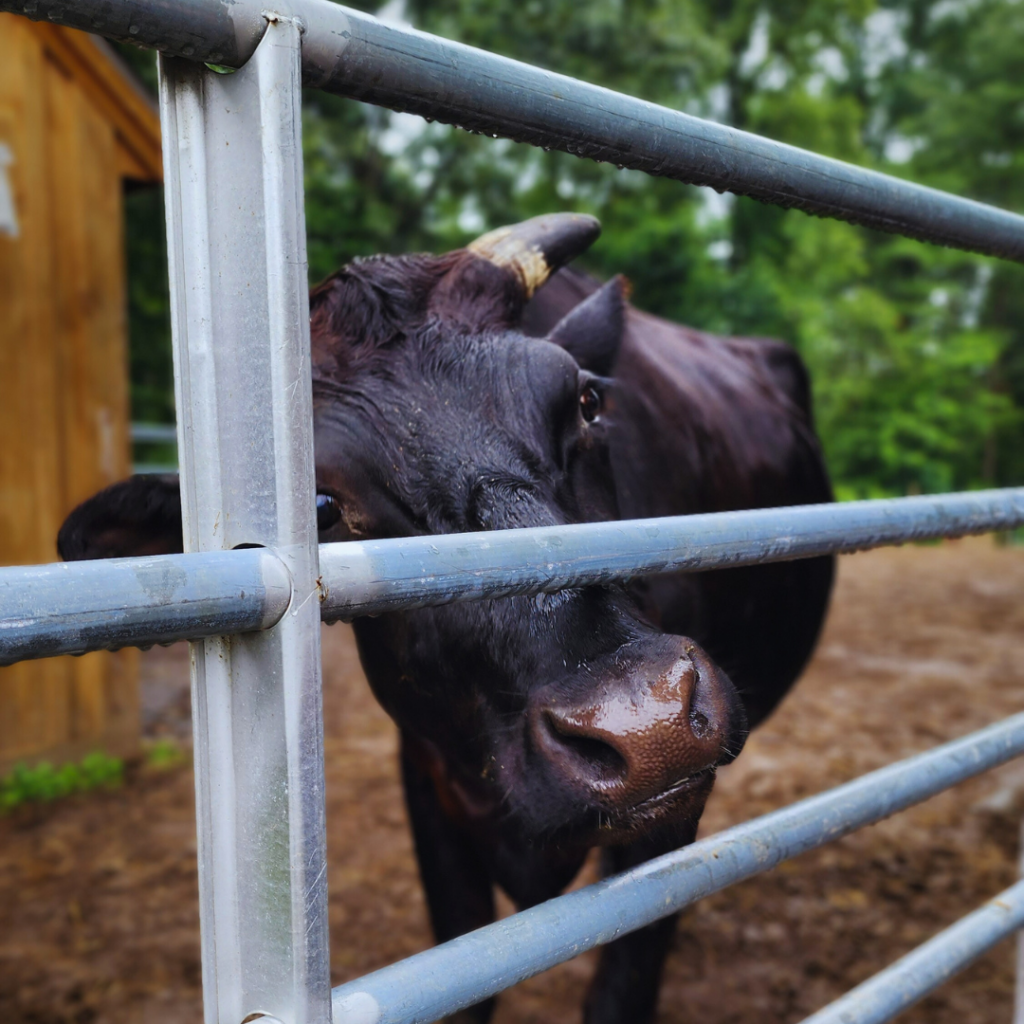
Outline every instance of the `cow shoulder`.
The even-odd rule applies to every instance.
[[[724,338],[724,343],[732,352],[751,365],[763,380],[802,414],[809,425],[813,423],[810,377],[805,364],[800,356],[792,346],[776,339],[756,337],[752,338]]]

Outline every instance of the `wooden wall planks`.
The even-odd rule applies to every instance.
[[[17,235],[0,232],[0,565],[54,561],[56,531],[67,512],[90,494],[130,473],[127,341],[122,199],[123,175],[152,180],[159,176],[159,133],[156,114],[124,76],[120,110],[117,88],[121,72],[103,48],[73,31],[0,13],[0,139],[14,156],[7,172],[17,213]],[[124,755],[138,744],[137,652],[125,651],[25,663],[0,669],[0,773],[19,760],[68,760],[95,749]]]

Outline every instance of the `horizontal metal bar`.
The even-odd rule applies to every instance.
[[[1024,524],[1024,488],[1001,490],[519,530],[320,545],[321,617],[325,622],[455,601],[493,598],[611,582],[645,574],[706,570],[797,559],[926,539],[1010,529]],[[222,635],[276,623],[284,598],[276,561],[267,550],[231,551],[0,569],[0,664],[57,654]],[[170,605],[176,594],[186,603],[179,610]]]
[[[425,1024],[478,1001],[579,954],[675,912],[697,900],[894,813],[1024,753],[1024,713],[985,729],[869,774],[844,785],[724,831],[624,873],[557,898],[338,987],[333,992],[334,1024]]]
[[[132,468],[133,475],[155,475],[176,474],[179,470],[177,463],[133,463]]]
[[[168,54],[236,68],[241,67],[253,54],[266,28],[262,11],[267,5],[253,2],[225,3],[220,0],[1,0],[0,10],[20,14],[37,21],[47,21],[103,36],[110,39],[152,48]]]
[[[283,562],[268,550],[255,548],[236,551],[49,564],[40,566],[0,568],[0,666],[27,659],[130,646],[141,646],[270,628],[281,618],[291,599],[292,580]]]
[[[1024,488],[927,496],[514,530],[321,545],[320,564],[326,595],[321,610],[325,621],[461,600],[534,593],[615,581],[639,574],[696,571],[797,559],[837,552],[848,552],[904,542],[1008,529],[1024,524]]]
[[[891,1019],[933,991],[984,953],[1024,925],[1024,880],[1009,888],[977,910],[963,918],[890,966],[805,1020],[802,1024],[880,1024]]]
[[[177,427],[172,424],[146,423],[132,423],[130,429],[130,435],[133,443],[150,443],[177,444]]]
[[[401,26],[377,22],[373,17],[323,0],[231,0],[0,0],[0,8],[163,50],[167,53],[238,68],[251,56],[265,28],[264,7],[299,19],[304,26],[303,69],[306,84],[400,111],[407,111],[469,129],[697,184],[962,249],[1024,261],[1024,217],[812,153]]]

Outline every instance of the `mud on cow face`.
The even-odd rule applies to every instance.
[[[312,295],[318,512],[322,541],[513,528],[612,519],[618,515],[607,443],[616,423],[613,372],[625,314],[620,280],[615,279],[571,312],[543,341],[516,331],[523,306],[548,275],[592,242],[600,228],[592,218],[558,214],[494,232],[447,256],[383,257],[356,262],[326,281]],[[590,587],[553,594],[453,605],[356,621],[356,632],[364,665],[377,698],[406,733],[453,813],[562,843],[626,843],[649,831],[684,834],[700,814],[718,766],[739,752],[745,729],[741,706],[730,681],[691,640],[657,631],[623,588]]]
[[[556,214],[490,233],[467,248],[442,256],[381,257],[357,261],[322,283],[311,295],[318,523],[322,542],[551,525],[618,517],[608,446],[615,432],[614,366],[625,320],[621,281],[613,280],[569,313],[543,341],[516,330],[524,305],[551,273],[588,246],[600,230],[593,218]],[[399,725],[452,815],[515,831],[517,838],[576,845],[627,843],[654,831],[662,841],[691,836],[719,765],[736,755],[745,735],[744,712],[731,682],[693,641],[657,630],[625,587],[589,587],[552,594],[467,603],[356,620],[356,633],[364,666],[377,698]],[[62,557],[70,559],[182,550],[177,482],[167,478],[137,477],[101,493],[71,513],[57,540]]]

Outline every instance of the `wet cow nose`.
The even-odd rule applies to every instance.
[[[571,705],[552,703],[538,710],[533,734],[547,757],[564,777],[598,795],[606,805],[625,809],[679,786],[721,762],[726,743],[728,708],[723,706],[724,687],[731,686],[696,645],[686,644],[683,653],[672,659],[659,659],[661,667],[646,665],[638,670],[638,677],[606,687],[589,702]]]

